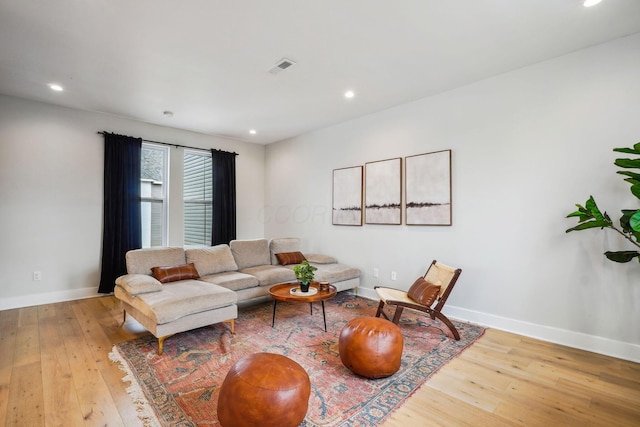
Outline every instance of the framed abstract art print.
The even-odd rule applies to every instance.
[[[337,169],[333,169],[333,192],[332,225],[343,225],[362,226],[362,196],[363,166],[352,167]]]
[[[435,152],[405,157],[405,190],[406,194],[405,201],[405,220],[407,225],[439,225],[448,226],[452,225],[451,154],[451,149]]]
[[[401,185],[402,169],[402,158],[393,158],[393,159],[371,162],[365,164],[365,223],[370,224],[387,224],[398,225],[402,223],[401,207],[402,199]]]

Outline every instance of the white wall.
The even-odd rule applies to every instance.
[[[617,220],[621,208],[640,208],[625,182],[615,172],[613,147],[631,146],[640,140],[640,35],[636,34],[454,90],[268,146],[266,154],[266,181],[265,230],[268,237],[288,235],[302,236],[306,251],[329,253],[363,270],[361,294],[373,296],[372,286],[381,283],[407,288],[434,258],[463,269],[462,276],[447,305],[452,316],[562,343],[640,361],[640,264],[614,264],[603,257],[603,251],[630,248],[614,232],[595,230],[564,234],[576,221],[564,218],[591,195]],[[453,149],[453,227],[367,225],[355,227],[331,226],[332,170],[378,160],[441,150]],[[397,282],[390,281],[391,270],[399,273]],[[372,278],[373,268],[380,269],[380,279]],[[358,97],[367,97],[366,88],[359,88]]]
[[[238,238],[251,238],[264,236],[264,224],[257,214],[264,206],[264,146],[137,122],[107,115],[85,112],[0,95],[0,309],[37,304],[94,295],[98,288],[102,235],[103,152],[103,136],[96,133],[103,130],[155,140],[203,148],[215,148],[240,153],[236,159],[237,179]],[[183,229],[180,209],[170,212],[170,245],[181,246]],[[182,193],[181,161],[173,161],[170,173],[173,180],[170,190],[175,196]],[[182,156],[182,149],[170,148],[171,157],[178,159]],[[33,271],[42,271],[42,281],[32,281]]]

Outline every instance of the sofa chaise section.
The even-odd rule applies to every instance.
[[[186,264],[186,256],[183,248],[152,248],[129,251],[126,255],[127,275],[117,278],[114,294],[121,301],[126,319],[127,312],[140,323],[158,339],[158,354],[162,354],[164,340],[173,334],[221,322],[229,322],[234,333],[234,320],[237,316],[237,296],[235,292],[222,286],[200,280],[191,279],[162,283],[151,276],[151,268],[161,266],[178,266]]]

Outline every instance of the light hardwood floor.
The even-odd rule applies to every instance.
[[[640,364],[624,361],[495,330],[487,330],[486,334],[460,356],[446,365],[386,421],[386,427],[430,426],[640,426]],[[108,296],[11,310],[0,311],[0,425],[13,426],[139,426],[135,406],[125,390],[126,384],[121,381],[123,374],[108,358],[112,345],[147,333],[132,319],[121,329],[122,312],[115,298]]]

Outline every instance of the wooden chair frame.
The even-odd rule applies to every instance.
[[[426,306],[418,303],[412,300],[407,296],[407,292],[379,286],[374,287],[380,298],[380,302],[376,313],[376,317],[382,316],[386,319],[398,324],[404,309],[407,308],[426,313],[434,320],[437,318],[447,326],[456,340],[460,340],[460,336],[457,330],[453,324],[441,311],[445,304],[450,294],[462,271],[460,268],[456,269],[437,262],[437,260],[433,260],[429,267],[424,275],[425,279],[441,286],[440,294],[434,307]],[[444,283],[439,279],[437,284],[433,279],[438,276],[433,274],[432,269],[439,269],[441,268],[452,273],[448,283]],[[385,305],[396,306],[395,313],[391,320],[383,310]]]

